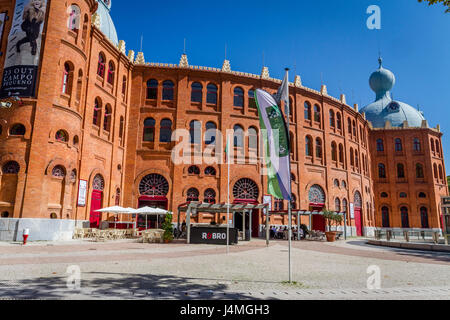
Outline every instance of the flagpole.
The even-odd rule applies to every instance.
[[[286,105],[287,125],[287,130],[289,145],[289,196],[292,197],[292,192],[291,187],[292,189],[291,174],[291,151],[290,149],[291,145],[290,136],[290,110],[289,87],[289,68],[286,68],[287,90],[288,95],[286,101]],[[288,220],[289,218],[288,227],[288,233],[289,241],[288,239],[289,247],[289,283],[292,283],[292,262],[291,258],[292,242],[292,201],[289,201],[288,210]]]
[[[227,155],[226,154],[227,160],[227,165],[228,169],[227,176],[227,188],[228,192],[227,201],[227,254],[229,254],[229,243],[230,243],[229,239],[230,223],[229,224],[230,218],[229,220],[230,212],[230,170],[229,147],[229,136],[227,132],[227,151],[226,149]]]

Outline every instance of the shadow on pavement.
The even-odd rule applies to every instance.
[[[147,299],[162,300],[167,299],[184,300],[207,299],[218,292],[222,293],[222,299],[242,299],[246,300],[253,299],[250,294],[236,293],[223,294],[228,288],[226,284],[200,284],[195,282],[197,279],[164,275],[152,275],[150,274],[142,275],[119,273],[83,273],[81,281],[81,290],[72,290],[67,288],[67,284],[68,278],[59,276],[44,278],[27,279],[15,282],[5,281],[0,281],[0,299],[21,299],[25,300],[38,299],[56,300],[63,299],[103,299],[111,298],[134,299]],[[83,280],[87,275],[96,277],[91,280]],[[217,294],[213,297],[217,300]]]

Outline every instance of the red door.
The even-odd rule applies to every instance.
[[[100,191],[94,190],[92,193],[91,203],[90,222],[90,227],[93,228],[99,228],[101,219],[101,213],[97,212],[94,211],[99,210],[102,208],[102,192]]]
[[[359,237],[363,236],[362,223],[362,217],[361,208],[355,208],[355,222],[357,234],[358,238]]]
[[[252,237],[256,238],[260,237],[259,236],[260,221],[259,210],[253,210],[252,215]]]
[[[325,232],[326,230],[326,225],[324,217],[322,215],[316,214],[317,215],[313,215],[312,224],[312,230],[316,231],[320,231]]]

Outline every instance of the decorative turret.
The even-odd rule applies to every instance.
[[[231,72],[231,70],[230,61],[228,60],[224,60],[224,62],[222,68],[222,72]]]
[[[181,57],[179,65],[179,67],[186,68],[190,67],[189,66],[188,59],[186,54],[183,54]]]
[[[262,80],[263,79],[269,79],[270,77],[269,71],[268,67],[263,67],[261,75]]]

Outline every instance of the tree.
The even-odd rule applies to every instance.
[[[420,2],[428,2],[428,5],[433,5],[438,3],[442,3],[443,5],[447,7],[446,12],[449,13],[450,11],[450,0],[417,0]]]

